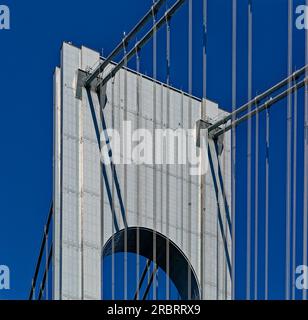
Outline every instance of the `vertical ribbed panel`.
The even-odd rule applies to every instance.
[[[68,44],[64,43],[62,49],[62,59],[61,63],[62,79],[62,130],[61,137],[62,141],[61,168],[61,219],[62,225],[61,240],[62,244],[60,269],[61,273],[60,294],[62,299],[79,299],[82,297],[81,290],[81,249],[80,224],[80,204],[79,199],[80,195],[79,174],[79,167],[80,163],[79,152],[80,137],[79,130],[79,120],[80,102],[75,97],[77,78],[77,71],[80,66],[80,50]]]
[[[59,300],[60,280],[60,228],[61,196],[60,188],[61,184],[61,176],[60,172],[61,164],[61,72],[60,68],[56,68],[54,75],[54,95],[53,99],[54,113],[53,148],[53,195],[54,213],[53,236],[54,240],[53,253],[53,300]]]

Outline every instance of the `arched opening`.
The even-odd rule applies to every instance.
[[[156,239],[156,264],[169,278],[174,285],[178,293],[180,299],[185,300],[189,299],[190,296],[192,300],[200,300],[200,292],[197,278],[192,266],[185,255],[175,243],[169,240],[169,253],[170,265],[168,275],[167,272],[167,261],[166,257],[167,239],[164,235],[155,231]],[[127,244],[126,251],[131,257],[131,254],[138,254],[137,244],[138,234],[139,232],[139,255],[147,260],[152,261],[153,257],[154,243],[153,239],[154,231],[150,229],[144,228],[131,227],[126,230],[127,238]],[[121,230],[110,238],[104,246],[102,254],[102,262],[110,256],[126,252],[125,251],[125,231]]]

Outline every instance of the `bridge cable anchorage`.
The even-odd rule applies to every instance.
[[[247,242],[247,246],[246,276],[246,299],[250,301],[251,287],[251,190],[252,160],[251,156],[252,148],[252,121],[251,116],[248,116],[247,137]],[[252,7],[251,0],[249,0],[248,5],[248,101],[252,101]],[[248,109],[248,114],[250,114],[253,105],[249,102]]]
[[[305,113],[304,117],[305,121],[304,134],[304,186],[303,221],[303,265],[307,266],[307,259],[308,251],[307,253],[308,245],[308,205],[308,82],[308,71],[306,68],[305,96]],[[308,28],[305,31],[305,62],[308,66]],[[307,290],[303,290],[303,300],[307,300]],[[308,6],[308,0],[306,0],[306,6]]]
[[[125,37],[116,47],[102,63],[86,78],[85,83],[84,82],[85,87],[90,87],[93,81],[95,81],[99,75],[103,72],[108,65],[118,54],[120,54],[123,48],[123,41],[128,45],[145,26],[146,24],[152,17],[153,12],[158,12],[163,5],[166,1],[167,0],[159,0],[154,3],[150,9],[145,15],[137,24]]]
[[[35,300],[35,290],[39,272],[42,259],[43,256],[46,243],[46,232],[47,234],[49,233],[49,229],[53,215],[53,203],[51,203],[48,216],[47,219],[44,230],[43,238],[41,242],[41,245],[35,269],[35,272],[32,280],[31,289],[29,295],[29,300],[33,300],[33,296]]]
[[[186,0],[178,0],[165,14],[148,32],[137,44],[138,48],[141,49],[153,36],[154,30],[155,28],[156,32],[162,28],[166,23],[168,21],[169,21],[179,8],[184,4]],[[96,85],[97,86],[104,85],[123,67],[125,63],[125,59],[128,62],[135,56],[136,52],[135,48],[132,48],[125,56],[103,79],[98,81]]]
[[[235,235],[236,227],[236,214],[235,216],[236,208],[236,127],[233,125],[236,118],[236,112],[237,90],[237,0],[233,0],[232,3],[232,114],[230,119],[225,122],[231,120],[232,128],[232,137],[231,135],[232,142],[231,163],[232,161],[231,174],[231,178],[232,210],[232,277],[232,299],[235,300],[235,276],[236,262],[235,255],[236,239]],[[216,127],[219,128],[220,124]]]
[[[285,235],[286,240],[285,257],[285,299],[288,300],[290,299],[290,236],[291,228],[290,224],[291,216],[291,163],[291,150],[292,128],[292,97],[289,91],[287,98],[287,151],[286,158],[287,156],[286,165],[286,211],[285,220],[286,224]],[[288,60],[287,64],[288,68],[288,76],[290,77],[292,74],[292,54],[293,40],[292,36],[293,26],[293,0],[288,0]],[[293,77],[292,76],[288,82],[288,89],[292,86]]]

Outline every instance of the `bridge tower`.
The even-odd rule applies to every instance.
[[[231,249],[230,220],[231,178],[230,133],[220,136],[219,141],[209,140],[209,169],[205,175],[190,175],[192,165],[148,164],[103,164],[101,160],[102,148],[107,146],[111,158],[118,154],[123,160],[124,154],[119,150],[111,150],[109,140],[101,133],[110,128],[123,132],[123,120],[131,121],[132,130],[144,128],[153,133],[155,129],[193,129],[200,118],[209,123],[226,115],[214,102],[201,100],[129,69],[124,67],[98,91],[83,86],[82,78],[102,61],[99,53],[85,47],[78,48],[69,43],[62,43],[61,62],[54,74],[54,174],[53,201],[54,206],[53,299],[101,299],[103,287],[102,276],[102,263],[104,257],[116,252],[134,252],[152,260],[169,275],[183,299],[229,299],[231,295]],[[153,154],[159,153],[153,144]],[[162,145],[166,153],[170,146]]]

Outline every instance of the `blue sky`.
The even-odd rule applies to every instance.
[[[9,5],[11,12],[11,31],[0,30],[0,131],[2,151],[0,159],[0,264],[8,265],[11,270],[11,291],[0,291],[0,299],[26,299],[28,294],[44,226],[52,196],[52,78],[55,66],[59,65],[61,42],[72,41],[76,46],[84,45],[107,54],[115,47],[125,31],[129,31],[150,7],[152,0],[116,0],[112,1],[90,0],[86,2],[78,0],[14,1],[0,0],[0,4]],[[287,76],[287,0],[254,0],[253,81],[253,95],[261,92]],[[270,298],[283,298],[284,279],[285,161],[286,140],[281,138],[286,136],[286,101],[282,101],[271,112],[271,129],[277,133],[272,136],[270,156],[273,163],[270,179]],[[227,110],[231,110],[231,0],[209,0],[208,43],[208,97]],[[246,209],[246,125],[238,127],[238,160],[237,219],[237,298],[244,298],[245,291]],[[187,4],[177,14],[171,23],[171,84],[184,90],[188,88],[187,59]],[[247,101],[247,0],[238,0],[238,79],[237,106]],[[194,0],[193,94],[202,97],[202,17],[202,0]],[[304,65],[304,32],[294,29],[294,69]],[[302,187],[302,142],[299,146],[298,175],[298,220],[299,240],[301,239]],[[151,46],[141,52],[141,71],[151,75]],[[165,80],[165,55],[164,41],[158,44],[159,63],[158,78]],[[299,126],[303,127],[303,98],[299,94]],[[260,194],[263,190],[264,161],[260,161]],[[260,151],[264,153],[264,123],[261,127],[262,146]],[[264,222],[264,208],[260,205],[260,223]],[[263,273],[260,272],[260,293],[263,289]],[[301,264],[301,245],[298,249],[298,264]],[[260,247],[262,247],[263,230],[260,226]],[[260,252],[260,270],[263,262],[262,253]],[[303,0],[295,0],[294,4],[303,4]],[[304,133],[299,128],[299,140]],[[261,194],[260,204],[265,200]]]

